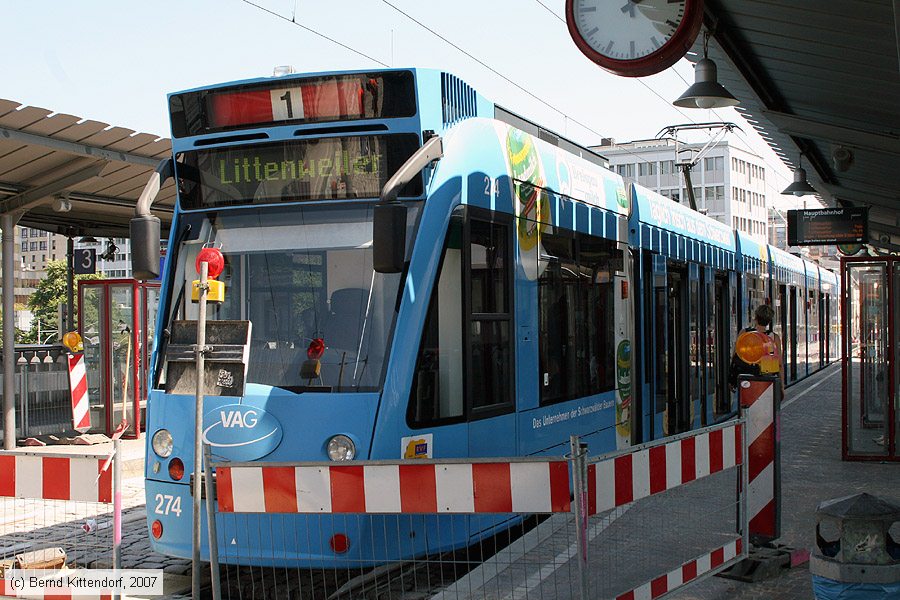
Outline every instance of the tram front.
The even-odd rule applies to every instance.
[[[437,75],[399,70],[262,79],[177,93],[169,97],[173,136],[173,170],[179,193],[162,278],[157,341],[148,375],[146,490],[150,538],[156,552],[191,557],[191,467],[194,462],[195,399],[186,383],[184,323],[196,322],[199,312],[191,293],[197,255],[203,247],[219,247],[224,257],[224,300],[209,305],[208,320],[249,324],[249,340],[235,373],[208,373],[201,427],[214,459],[233,461],[338,461],[369,458],[379,398],[387,370],[401,274],[376,272],[373,266],[372,234],[374,208],[386,180],[423,144],[423,126],[417,110],[417,76],[433,84]],[[268,516],[230,515],[225,526],[249,536],[237,556],[221,555],[224,562],[333,566],[341,559],[370,564],[402,552],[386,543],[375,551],[340,541],[373,539],[371,520],[299,514],[289,527],[263,525]],[[421,175],[412,178],[398,194],[407,205],[406,248],[411,246],[424,192]],[[220,525],[220,548],[227,548],[231,539]],[[392,524],[393,529],[419,527],[411,520]],[[155,256],[137,256],[142,265],[154,265]]]

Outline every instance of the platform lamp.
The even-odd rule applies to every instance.
[[[704,32],[703,45],[703,58],[694,65],[695,75],[695,82],[677,99],[673,102],[674,106],[685,108],[696,108],[707,109],[722,108],[739,105],[739,101],[722,85],[717,80],[717,67],[714,61],[708,58],[708,43],[710,35],[708,30]]]
[[[811,186],[807,179],[806,171],[802,166],[802,153],[799,158],[798,167],[793,172],[793,182],[780,193],[787,195],[793,194],[798,197],[811,194],[818,194],[817,190]]]

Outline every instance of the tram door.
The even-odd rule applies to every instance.
[[[818,332],[818,342],[819,352],[818,367],[821,368],[828,363],[828,321],[826,317],[827,313],[827,295],[820,291],[818,298],[818,303],[819,307],[818,314],[819,327]]]
[[[823,332],[825,347],[824,359],[826,364],[830,363],[833,359],[833,344],[834,342],[832,332],[833,323],[831,323],[831,299],[830,295],[824,295],[824,315],[823,317],[825,325]]]
[[[669,434],[668,419],[669,394],[668,291],[667,267],[665,256],[655,255],[652,258],[652,270],[648,279],[652,284],[652,293],[649,300],[652,309],[648,311],[648,334],[647,347],[650,352],[647,356],[646,366],[650,371],[650,386],[652,397],[652,440]]]
[[[719,274],[715,276],[714,289],[714,299],[711,309],[710,321],[714,324],[714,329],[710,335],[713,346],[707,357],[711,365],[710,384],[714,386],[714,414],[715,418],[731,413],[731,395],[728,386],[728,375],[730,339],[728,280],[725,275]]]
[[[896,403],[898,398],[896,351],[897,329],[900,323],[897,313],[900,303],[900,263],[891,260],[846,262],[843,276],[847,302],[843,317],[844,335],[844,458],[897,459],[898,455],[896,439],[898,412]]]
[[[893,414],[892,425],[889,429],[890,437],[888,446],[891,454],[896,458],[900,453],[897,442],[897,438],[900,433],[900,362],[897,358],[900,350],[900,261],[891,260],[892,272],[891,277],[892,285],[890,289],[891,311],[893,318],[891,333],[889,338],[892,349],[888,354],[893,374],[893,397],[891,404]]]
[[[792,286],[789,289],[789,304],[788,313],[789,327],[786,331],[790,348],[789,357],[789,381],[796,381],[798,377],[797,363],[798,359],[798,307],[797,288]]]
[[[667,290],[667,328],[668,385],[669,391],[666,410],[667,418],[667,435],[689,431],[692,421],[691,409],[692,405],[689,381],[690,368],[689,362],[689,318],[687,296],[688,284],[686,271],[672,269],[670,265]]]

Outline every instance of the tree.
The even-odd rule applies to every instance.
[[[42,331],[51,329],[57,322],[57,308],[59,304],[67,302],[67,265],[65,260],[47,262],[46,276],[38,285],[35,291],[28,300],[28,306],[34,317],[27,339],[36,343],[45,340],[37,340],[38,328],[38,322],[40,322]],[[76,291],[76,319],[77,317],[77,282],[83,280],[91,280],[102,279],[102,275],[76,275],[75,279]]]

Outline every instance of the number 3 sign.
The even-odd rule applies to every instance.
[[[96,249],[74,249],[74,274],[95,274],[96,270]]]

